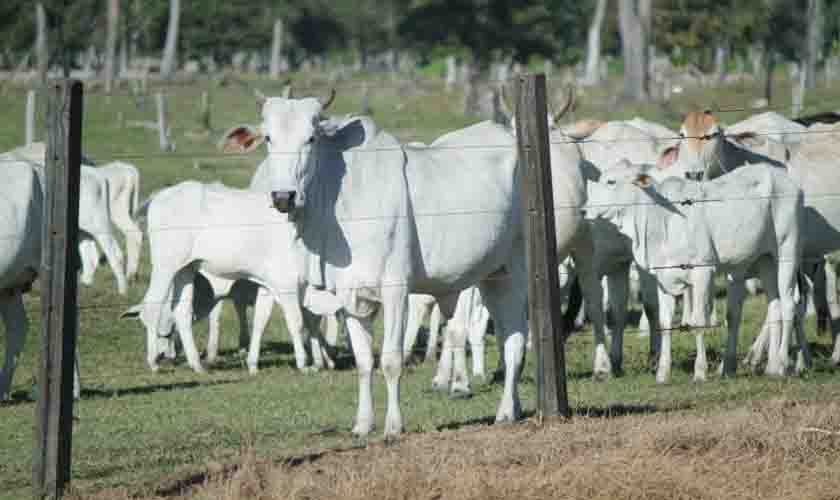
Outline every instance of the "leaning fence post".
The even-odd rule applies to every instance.
[[[27,145],[32,144],[35,140],[35,124],[36,102],[36,90],[29,90],[27,93],[25,113],[25,144]]]
[[[521,191],[527,239],[527,266],[529,278],[528,296],[530,332],[535,336],[532,343],[537,361],[538,417],[570,416],[567,394],[561,310],[552,306],[559,303],[559,290],[554,208],[548,128],[547,122],[546,81],[544,74],[528,74],[515,77],[516,87],[516,130],[520,163],[524,171],[521,184]]]
[[[168,134],[165,95],[161,92],[157,92],[155,95],[156,100],[158,129],[159,133],[159,142],[160,150],[164,152],[168,152],[173,150],[172,144],[170,143]]]
[[[42,348],[38,380],[35,447],[33,461],[33,490],[35,498],[60,498],[70,478],[74,371],[74,357],[78,327],[77,300],[79,184],[80,180],[83,84],[75,79],[53,84],[48,101],[47,128],[48,132],[45,177],[45,194],[41,270],[41,304]]]

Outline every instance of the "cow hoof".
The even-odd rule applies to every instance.
[[[351,433],[357,438],[365,438],[373,431],[374,427],[373,423],[369,422],[358,422],[352,427]]]
[[[249,365],[248,367],[248,371],[249,375],[253,376],[258,374],[258,370],[259,371],[257,366],[253,366]]]

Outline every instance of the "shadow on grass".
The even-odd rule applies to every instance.
[[[135,387],[115,389],[99,388],[83,388],[81,392],[82,399],[90,399],[109,398],[127,396],[151,394],[157,392],[178,390],[231,384],[239,382],[241,380],[217,380],[205,382],[199,381],[182,382],[167,384],[158,384]]]

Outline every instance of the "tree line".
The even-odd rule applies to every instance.
[[[313,60],[333,60],[369,69],[374,63],[395,69],[406,55],[418,66],[454,54],[468,61],[474,78],[486,77],[491,65],[499,61],[528,63],[540,58],[561,66],[578,65],[584,70],[583,82],[597,83],[599,56],[624,57],[625,94],[642,99],[649,95],[647,68],[652,58],[666,56],[674,65],[692,65],[706,72],[725,72],[726,65],[739,58],[771,71],[779,61],[800,60],[812,79],[818,65],[840,51],[840,0],[273,0],[4,0],[0,5],[0,67],[60,67],[68,69],[91,65],[108,77],[141,57],[160,58],[160,71],[165,77],[187,61],[198,61],[203,67],[234,64],[245,54],[259,54],[258,68],[278,72],[297,68]]]

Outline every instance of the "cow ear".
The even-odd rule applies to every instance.
[[[646,174],[640,174],[634,179],[633,183],[639,187],[646,188],[651,185],[654,181],[652,177]]]
[[[264,142],[265,138],[263,134],[256,129],[258,128],[247,125],[238,125],[227,130],[222,136],[217,144],[217,148],[224,153],[249,153],[255,150]]]
[[[679,153],[679,145],[674,145],[664,150],[658,159],[656,165],[656,167],[660,169],[664,169],[669,167],[675,163],[678,159]]]
[[[133,306],[124,312],[120,315],[120,319],[139,319],[141,306],[140,304]]]

